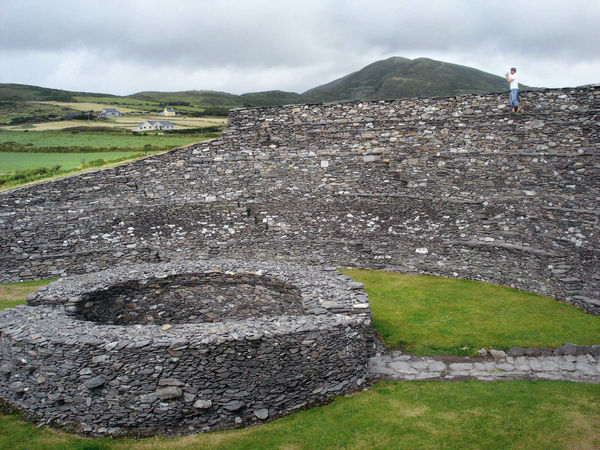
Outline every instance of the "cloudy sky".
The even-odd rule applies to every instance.
[[[167,91],[205,89],[238,93],[276,89],[301,92],[357,70],[372,62],[392,56],[425,57],[469,66],[502,76],[510,66],[518,66],[521,82],[533,86],[560,87],[600,82],[600,0],[532,0],[524,1],[474,0],[361,0],[271,0],[104,0],[100,1],[0,0],[0,82],[29,84],[71,90],[120,94],[130,94],[145,90]]]

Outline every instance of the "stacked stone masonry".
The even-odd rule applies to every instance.
[[[313,264],[393,269],[489,281],[557,297],[594,313],[600,312],[599,182],[600,178],[599,91],[597,87],[522,92],[525,113],[513,116],[508,109],[506,93],[454,97],[240,109],[230,112],[228,127],[221,138],[117,167],[12,190],[0,195],[0,277],[5,281],[63,276],[134,263],[217,257],[287,260]]]
[[[407,355],[397,352],[372,357],[369,362],[371,376],[373,381],[383,378],[397,380],[455,380],[474,379],[489,381],[524,379],[531,380],[566,380],[575,382],[600,383],[600,346],[579,346],[568,344],[554,349],[514,348],[507,352],[492,349],[490,357],[422,356]]]
[[[233,427],[277,417],[307,405],[318,404],[334,396],[361,389],[369,375],[368,360],[376,352],[367,297],[361,285],[331,268],[299,266],[278,263],[220,260],[147,264],[60,279],[30,296],[27,305],[0,311],[0,392],[2,399],[35,421],[54,424],[94,434],[123,434],[186,433]],[[221,316],[207,318],[205,294],[220,298]],[[195,316],[187,299],[193,286],[192,296],[200,293]],[[260,302],[266,297],[270,304],[275,296],[275,310]],[[184,303],[185,319],[177,308]],[[127,296],[126,307],[116,306]],[[123,315],[124,309],[136,314]]]

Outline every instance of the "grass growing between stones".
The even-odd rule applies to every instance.
[[[480,282],[423,275],[408,275],[389,272],[366,270],[342,270],[345,274],[357,281],[363,282],[368,295],[373,317],[373,325],[379,335],[389,347],[402,349],[411,353],[427,355],[451,354],[464,355],[474,354],[480,347],[506,349],[514,346],[531,347],[554,347],[567,343],[586,345],[600,343],[600,318],[584,312],[570,305],[542,296],[506,287]]]
[[[285,448],[289,449],[364,448],[598,448],[600,444],[600,386],[556,381],[511,381],[492,383],[474,381],[452,382],[385,382],[377,384],[367,391],[336,399],[329,405],[298,412],[270,423],[239,430],[201,434],[178,438],[157,437],[137,440],[127,438],[115,439],[88,439],[65,433],[60,433],[25,423],[16,415],[0,415],[0,448],[70,448],[161,449],[184,448],[239,449]]]

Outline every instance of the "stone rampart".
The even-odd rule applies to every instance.
[[[599,88],[575,88],[521,93],[525,114],[510,115],[506,93],[457,97],[240,109],[232,111],[222,138],[117,167],[0,193],[0,276],[4,282],[94,271],[120,264],[222,256],[258,259],[282,259],[306,263],[393,269],[489,281],[557,297],[596,313],[600,311],[599,193],[600,189]]]

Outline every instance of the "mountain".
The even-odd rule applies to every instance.
[[[423,96],[450,96],[471,93],[486,93],[503,91],[509,89],[505,78],[468,67],[424,58],[420,58],[412,60],[399,57],[393,57],[388,59],[375,62],[358,71],[323,85],[311,89],[301,94],[306,100],[316,102],[350,100],[376,100]]]
[[[394,57],[375,62],[356,72],[309,90],[302,94],[275,90],[236,95],[223,92],[200,90],[173,92],[146,91],[124,96],[75,92],[15,84],[0,84],[0,101],[83,101],[82,97],[93,97],[95,102],[106,96],[106,103],[120,104],[120,99],[150,102],[156,105],[167,105],[194,108],[211,107],[223,109],[245,106],[264,106],[356,100],[372,100],[430,96],[452,96],[461,94],[498,92],[508,90],[508,84],[504,78],[465,66],[448,63],[425,58],[410,59],[399,57]],[[523,89],[529,88],[523,85]]]

